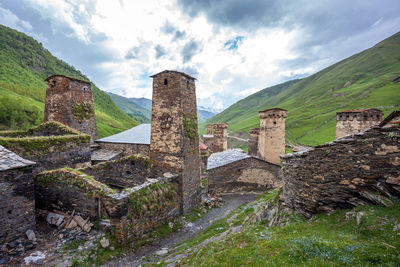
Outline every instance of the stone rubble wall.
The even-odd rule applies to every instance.
[[[260,128],[253,128],[251,129],[250,130],[250,134],[249,143],[248,154],[252,156],[259,157],[258,145],[258,141],[260,132]]]
[[[26,230],[35,230],[35,210],[34,185],[32,171],[32,166],[25,167],[11,170],[0,171],[0,244],[6,243],[25,236]]]
[[[232,163],[208,170],[208,183],[209,193],[215,194],[241,192],[264,192],[266,189],[275,188],[281,185],[282,181],[281,176],[281,170],[280,166],[254,158],[250,157]]]
[[[135,186],[144,183],[146,179],[151,178],[155,178],[160,177],[164,174],[161,170],[154,168],[150,168],[149,158],[136,155],[131,155],[121,159],[105,162],[100,163],[90,167],[79,169],[84,173],[94,177],[98,181],[105,184],[118,186],[123,188]]]
[[[90,165],[91,158],[90,145],[90,136],[81,133],[56,122],[48,122],[27,131],[13,131],[0,132],[0,145],[25,158],[36,162],[33,172],[36,174],[45,170],[50,170],[66,166],[73,167],[82,167]]]
[[[214,130],[213,151],[214,152],[222,152],[227,150],[228,146],[227,130],[228,126],[226,123],[215,123],[213,124]]]
[[[400,128],[373,128],[364,133],[352,135],[314,148],[306,152],[300,152],[282,156],[284,179],[284,193],[286,205],[294,209],[306,217],[319,212],[328,212],[340,208],[348,208],[353,206],[373,204],[386,205],[391,204],[390,197],[400,196]]]
[[[143,156],[149,156],[149,153],[150,145],[146,144],[140,144],[120,143],[99,142],[95,143],[98,144],[104,149],[118,151],[122,151],[122,157],[128,156],[130,155],[139,154]]]
[[[339,112],[336,115],[336,121],[337,119],[336,128],[336,139],[342,138],[347,135],[363,132],[373,126],[377,125],[382,121],[383,113],[382,111],[375,109],[368,109],[366,110]]]

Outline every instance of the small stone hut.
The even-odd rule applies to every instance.
[[[281,183],[280,166],[251,156],[244,153],[241,150],[233,149],[217,153],[213,153],[208,159],[207,167],[208,175],[208,187],[210,193],[215,194],[241,192],[264,192],[266,189],[278,187]]]
[[[35,163],[29,160],[24,159],[0,145],[0,219],[0,244],[7,243],[24,236],[27,230],[35,230],[36,225],[35,220],[34,182],[32,172],[32,168]]]

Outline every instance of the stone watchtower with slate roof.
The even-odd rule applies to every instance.
[[[53,121],[57,121],[61,123],[91,136],[92,141],[93,140],[97,139],[97,131],[95,114],[94,109],[94,104],[91,86],[90,82],[64,76],[65,75],[54,75],[46,78],[47,83],[44,122]]]
[[[179,174],[179,185],[181,200],[181,211],[185,214],[199,203],[201,199],[200,174],[200,164],[197,115],[195,84],[195,78],[183,73],[176,71],[169,71],[167,70],[151,76],[153,79],[153,96],[150,151],[150,161],[154,164],[163,167]]]
[[[382,121],[383,116],[383,112],[378,109],[371,108],[369,109],[361,109],[341,111],[336,113],[336,121],[337,119],[336,128],[336,139],[338,139],[348,135],[362,132],[368,129],[372,126],[377,125]]]
[[[34,181],[32,173],[32,166],[36,163],[31,161],[24,159],[0,145],[0,213],[1,217],[0,222],[0,245],[14,240],[24,236],[27,230],[35,230],[35,210],[34,187]]]
[[[285,155],[285,119],[287,116],[287,110],[277,108],[269,109],[263,111],[259,111],[260,125],[258,144],[259,151],[259,155],[261,159],[275,164],[280,164],[280,155]]]

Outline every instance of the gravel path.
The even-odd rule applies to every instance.
[[[124,257],[117,259],[106,264],[104,266],[118,267],[133,266],[140,266],[142,257],[151,256],[155,253],[163,248],[170,248],[178,243],[182,243],[201,231],[208,227],[216,221],[225,217],[235,209],[244,203],[254,201],[257,196],[256,194],[231,194],[221,197],[225,201],[225,205],[212,210],[193,223],[189,223],[176,232],[164,238],[159,240],[157,244],[148,245],[144,247],[136,254],[132,251]]]

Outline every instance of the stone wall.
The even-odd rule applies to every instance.
[[[289,207],[294,208],[300,213],[307,216],[320,212],[328,212],[340,208],[347,208],[360,205],[375,204],[385,205],[390,203],[388,197],[400,196],[400,128],[373,128],[362,134],[357,134],[316,147],[306,152],[300,152],[282,156],[282,162],[284,170],[284,188],[285,202]]]
[[[202,138],[202,142],[212,151],[213,151],[214,137],[213,135],[203,135]]]
[[[99,142],[95,142],[98,144],[104,149],[118,151],[122,151],[122,155],[123,157],[131,155],[138,154],[145,156],[149,156],[149,153],[150,145],[146,144],[139,144],[121,143],[101,142],[97,141]]]
[[[28,166],[22,168],[0,171],[0,244],[9,242],[21,237],[25,236],[26,231],[30,229],[35,231],[35,211],[34,188],[32,170],[32,166]]]
[[[44,122],[57,121],[91,136],[92,140],[97,139],[97,130],[92,91],[90,82],[80,80],[60,75],[54,75],[46,78],[47,84],[44,118]]]
[[[281,170],[280,166],[267,162],[252,157],[248,157],[219,167],[208,170],[208,184],[209,192],[213,194],[241,192],[264,192],[266,189],[278,187],[281,183]]]
[[[248,154],[252,156],[259,157],[258,146],[258,142],[260,130],[260,128],[253,128],[251,129],[250,130],[250,134],[249,143]]]
[[[228,146],[227,131],[228,125],[225,123],[214,123],[213,128],[214,126],[214,135],[213,148],[213,152],[222,152],[227,150]]]
[[[287,111],[283,109],[278,108],[274,108],[259,112],[260,124],[260,132],[258,142],[258,151],[261,159],[276,164],[280,164],[280,155],[285,155],[285,119],[287,116]]]
[[[18,154],[25,158],[36,162],[34,170],[34,174],[47,170],[58,168],[66,166],[73,167],[81,167],[90,165],[91,156],[90,147],[90,136],[81,133],[56,122],[48,122],[27,131],[12,131],[0,132],[0,145]]]
[[[381,110],[375,109],[365,109],[361,110],[352,110],[337,112],[336,117],[337,122],[336,125],[336,140],[350,134],[353,134],[365,131],[371,127],[377,125],[382,121],[383,113]]]
[[[183,213],[186,213],[200,202],[201,198],[200,175],[200,164],[196,99],[195,84],[195,79],[186,74],[175,71],[164,71],[153,76],[153,98],[151,131],[150,158],[151,162],[179,174],[180,178],[179,184],[181,199],[181,208]]]
[[[180,213],[180,200],[177,183],[168,181],[164,178],[148,179],[143,183],[139,185],[118,190],[113,189],[97,180],[97,178],[87,174],[85,169],[76,170],[74,169],[65,168],[42,173],[35,177],[35,182],[37,203],[37,207],[41,209],[51,210],[55,209],[70,213],[74,211],[85,219],[89,217],[92,222],[102,216],[110,218],[118,239],[122,243],[131,243],[132,239],[139,237],[144,233],[151,230],[155,226],[166,222]],[[108,172],[107,168],[103,168],[103,172]]]

